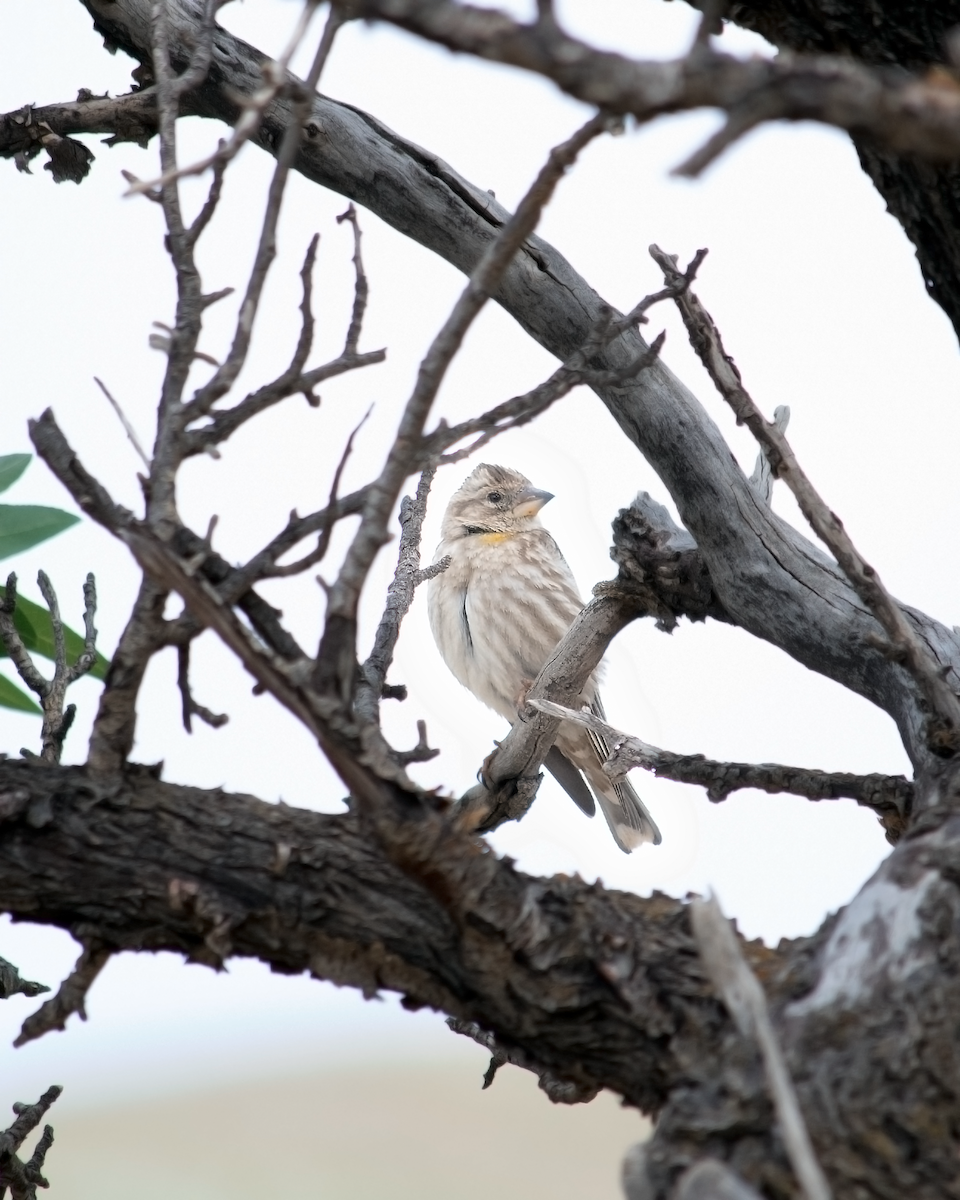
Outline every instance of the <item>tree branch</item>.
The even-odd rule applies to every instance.
[[[907,827],[912,810],[915,786],[903,777],[874,774],[862,776],[840,772],[830,772],[765,763],[753,764],[710,760],[699,754],[683,755],[666,751],[616,729],[598,718],[586,708],[578,711],[544,700],[534,698],[527,701],[538,711],[576,723],[603,735],[613,748],[604,768],[609,777],[619,782],[631,768],[640,767],[660,777],[705,788],[709,799],[717,804],[736,791],[751,788],[771,793],[790,793],[815,801],[849,798],[878,813],[890,843],[895,844]]]

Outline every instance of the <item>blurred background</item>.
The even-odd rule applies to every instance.
[[[48,1175],[58,1198],[176,1195],[201,1200],[283,1193],[292,1197],[534,1195],[614,1197],[621,1154],[645,1126],[608,1095],[573,1109],[555,1108],[513,1067],[481,1094],[485,1053],[449,1032],[438,1014],[402,1012],[390,996],[374,1002],[311,980],[274,977],[260,963],[234,962],[221,975],[164,954],[112,960],[88,997],[89,1020],[17,1051],[7,1048],[34,1002],[18,996],[0,1007],[0,1109],[61,1082]],[[844,135],[802,124],[753,132],[696,183],[669,174],[718,124],[714,113],[662,120],[593,145],[558,191],[540,229],[608,301],[623,309],[660,285],[649,242],[688,259],[700,245],[711,248],[697,286],[760,407],[792,406],[790,438],[811,477],[895,594],[950,624],[960,621],[956,572],[944,568],[944,544],[955,545],[960,419],[956,342],[943,314],[927,299],[910,245],[871,187]],[[174,292],[156,205],[124,198],[123,168],[145,179],[157,173],[156,148],[104,147],[87,138],[98,159],[84,184],[55,186],[37,159],[31,176],[0,163],[0,340],[4,453],[30,450],[25,421],[51,405],[82,460],[123,503],[139,512],[138,460],[92,377],[103,378],[148,446],[163,360],[146,345],[153,321],[171,322]],[[663,830],[663,845],[626,857],[547,780],[527,818],[491,839],[530,873],[573,872],[642,894],[714,890],[745,933],[771,943],[808,932],[854,895],[889,850],[873,815],[854,806],[743,792],[716,807],[698,790],[644,777],[634,780]],[[290,510],[320,507],[348,433],[373,402],[343,484],[352,489],[378,470],[420,358],[464,283],[454,270],[361,210],[371,300],[361,349],[388,347],[387,363],[329,383],[318,412],[294,397],[234,436],[218,462],[193,460],[183,473],[182,516],[201,533],[217,513],[216,547],[240,562],[282,527]],[[840,770],[910,772],[891,720],[868,704],[733,628],[685,624],[668,638],[647,622],[625,630],[609,652],[606,707],[613,723],[669,750]],[[585,110],[535,78],[449,55],[397,32],[353,23],[341,32],[320,89],[368,111],[513,206],[553,145],[584,120]],[[231,717],[224,729],[182,732],[173,651],[154,659],[142,695],[135,759],[164,763],[163,777],[338,812],[344,790],[306,736],[208,634],[193,649],[193,684],[198,701]],[[580,389],[531,427],[504,436],[484,452],[557,495],[544,514],[584,590],[611,575],[609,522],[640,488],[669,504],[665,489],[590,392]],[[241,386],[258,386],[285,366],[298,334],[299,266],[310,235],[319,231],[317,364],[339,352],[352,300],[350,231],[334,221],[347,202],[294,176],[287,193],[273,269]],[[0,111],[129,88],[130,60],[107,54],[77,1],[0,7]],[[391,739],[412,746],[421,717],[441,757],[414,770],[423,784],[462,793],[504,727],[448,676],[430,640],[422,594],[405,625],[391,679],[409,685],[410,699],[384,708]],[[33,600],[38,567],[52,575],[67,620],[80,625],[84,573],[98,575],[100,648],[112,653],[138,581],[123,548],[87,521],[10,563]],[[456,420],[533,386],[555,366],[497,307],[486,308],[446,380],[437,413]],[[560,0],[560,20],[596,44],[651,58],[682,54],[694,31],[694,13],[660,0]],[[206,291],[245,282],[273,162],[249,146],[228,174],[222,208],[200,252]],[[671,309],[653,310],[650,331],[668,330],[664,358],[704,402],[748,473],[757,449],[710,388]],[[29,977],[57,986],[79,951],[60,931],[2,922],[0,951]],[[289,0],[246,0],[223,9],[222,23],[269,54],[281,49],[298,11]],[[323,595],[310,576],[264,588],[306,646],[320,631]],[[74,507],[59,485],[35,461],[4,500]],[[64,758],[82,762],[100,685],[85,679],[74,690],[80,713]],[[216,124],[181,121],[181,160],[200,158],[224,132]],[[0,710],[3,750],[37,746],[39,721]],[[445,502],[471,466],[439,473],[424,546],[431,555]],[[393,565],[391,546],[378,559],[363,613],[371,633]],[[235,316],[226,302],[212,309],[203,349],[221,357]],[[730,52],[770,54],[762,40],[728,29],[721,42]],[[343,523],[322,572],[331,577],[352,527]],[[774,507],[801,529],[804,522],[780,485]],[[200,204],[206,180],[185,183],[188,204]]]

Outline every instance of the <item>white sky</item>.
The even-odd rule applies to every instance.
[[[792,406],[791,439],[812,478],[896,595],[951,624],[960,621],[956,575],[944,569],[957,525],[957,344],[943,313],[926,298],[912,250],[839,134],[810,126],[766,128],[741,143],[699,182],[676,181],[668,173],[717,123],[713,113],[670,119],[590,148],[547,212],[541,230],[609,301],[623,308],[660,285],[646,248],[653,241],[686,260],[701,245],[711,249],[698,286],[760,407]],[[163,360],[146,346],[152,320],[170,321],[173,291],[155,205],[122,199],[121,167],[146,178],[156,171],[156,148],[102,148],[89,138],[98,160],[84,185],[55,187],[37,159],[32,177],[2,163],[0,350],[4,364],[2,453],[30,449],[24,422],[50,404],[84,462],[123,503],[138,509],[137,461],[91,377],[104,378],[147,443]],[[309,981],[274,978],[258,964],[240,963],[221,976],[165,956],[128,956],[109,965],[89,997],[90,1023],[4,1058],[6,1077],[31,1094],[58,1076],[77,1101],[165,1086],[311,1056],[453,1052],[438,1017],[406,1014]],[[636,783],[664,832],[664,846],[626,857],[547,780],[528,818],[495,834],[494,844],[532,872],[572,871],[642,893],[714,889],[746,934],[771,941],[808,932],[855,893],[888,850],[873,816],[845,801],[829,805],[747,792],[713,807],[699,790],[637,776]],[[376,414],[359,439],[344,487],[356,486],[376,471],[420,357],[464,282],[454,270],[361,211],[372,296],[362,348],[389,347],[388,363],[326,385],[319,412],[294,399],[234,437],[219,462],[193,462],[183,474],[182,514],[200,532],[216,512],[218,550],[240,561],[283,526],[289,510],[319,507],[347,433],[372,402]],[[672,750],[864,772],[909,770],[891,721],[876,709],[736,629],[685,624],[670,638],[643,622],[625,631],[610,651],[605,701],[613,723]],[[391,30],[352,25],[340,34],[322,90],[368,110],[511,206],[554,143],[568,135],[587,111],[535,78],[448,55]],[[249,680],[209,634],[194,649],[197,699],[232,718],[226,729],[181,732],[173,651],[154,660],[141,699],[136,759],[165,762],[164,777],[337,812],[343,790],[303,731],[269,698],[252,699]],[[513,465],[558,496],[544,512],[585,592],[611,573],[609,520],[642,487],[667,502],[665,489],[590,393],[580,390],[532,427],[503,437],[484,457]],[[283,367],[297,335],[298,266],[310,234],[321,232],[317,295],[321,339],[313,362],[336,353],[350,308],[350,234],[333,219],[347,203],[295,177],[284,210],[277,257],[243,382],[255,387]],[[0,9],[0,111],[74,97],[77,89],[126,91],[131,62],[104,53],[79,3],[48,0],[42,25],[24,3]],[[404,630],[392,678],[411,687],[406,704],[385,706],[391,736],[411,745],[420,716],[443,755],[416,771],[422,782],[463,792],[503,726],[448,676],[431,642],[421,595]],[[64,609],[78,624],[82,578],[92,568],[99,579],[101,647],[111,653],[137,585],[126,551],[88,522],[10,563],[33,598],[38,566],[52,574]],[[548,375],[553,361],[493,305],[478,320],[441,393],[437,412],[456,419],[523,390]],[[251,146],[228,176],[224,205],[200,256],[207,290],[244,283],[272,162]],[[694,15],[684,4],[568,0],[560,15],[593,41],[654,58],[683,51]],[[698,393],[749,471],[757,451],[710,389],[671,310],[653,310],[651,330],[668,329],[664,359]],[[77,952],[62,932],[19,925],[0,932],[0,951],[31,976],[55,985]],[[250,0],[224,9],[223,22],[269,53],[280,48],[296,10],[285,0]],[[319,633],[321,594],[310,578],[264,589],[308,646]],[[74,506],[36,462],[4,500]],[[80,714],[65,757],[81,761],[99,686],[87,680],[75,689]],[[37,743],[38,722],[0,710],[4,750]],[[443,505],[469,467],[454,467],[438,477],[425,548],[431,554]],[[199,156],[223,131],[212,123],[182,122],[184,158]],[[225,349],[233,310],[216,307],[202,347],[217,356]],[[364,617],[372,628],[392,566],[389,548],[378,562]],[[0,1010],[0,1042],[11,1039],[30,1004],[19,997]],[[722,43],[734,52],[764,51],[760,40],[729,30]],[[781,484],[774,506],[803,527]]]

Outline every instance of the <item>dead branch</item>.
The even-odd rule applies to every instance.
[[[792,1166],[800,1183],[804,1200],[831,1200],[831,1191],[816,1156],[793,1083],[768,1011],[763,989],[744,959],[736,939],[715,898],[694,900],[691,905],[691,922],[701,958],[712,981],[743,1036],[755,1040],[760,1050],[782,1137]]]
[[[891,843],[895,843],[906,829],[912,811],[914,785],[904,777],[873,774],[863,776],[840,772],[828,772],[766,763],[760,764],[715,761],[698,754],[682,755],[663,750],[616,729],[586,709],[575,710],[544,700],[532,699],[527,702],[541,712],[580,724],[604,736],[612,748],[604,770],[615,780],[620,780],[635,766],[667,779],[703,787],[712,803],[720,803],[735,791],[752,788],[772,794],[789,793],[815,801],[849,798],[877,813]]]
[[[48,577],[41,570],[38,574],[38,585],[49,610],[54,643],[54,670],[52,678],[48,680],[37,669],[16,628],[14,617],[17,600],[17,576],[13,572],[7,578],[5,595],[0,604],[0,637],[8,654],[25,684],[39,696],[43,714],[41,733],[41,760],[47,763],[59,763],[65,738],[73,722],[76,711],[75,704],[65,705],[65,695],[69,686],[91,670],[96,661],[96,629],[94,624],[97,602],[94,576],[88,573],[84,586],[84,649],[74,663],[67,664],[64,630],[56,594]]]
[[[74,1013],[78,1013],[82,1020],[86,1021],[85,1000],[89,989],[114,952],[95,939],[83,943],[83,950],[72,972],[61,984],[55,995],[24,1021],[21,1031],[14,1042],[14,1047],[19,1047],[53,1030],[65,1030],[67,1019]]]
[[[276,229],[287,180],[298,152],[304,123],[308,115],[311,101],[343,17],[338,10],[332,9],[300,95],[294,101],[292,118],[277,156],[276,165],[269,189],[258,246],[244,296],[240,306],[232,344],[227,357],[208,382],[201,387],[184,409],[183,427],[210,411],[213,404],[230,390],[246,360],[255,320],[267,275],[276,253]],[[316,6],[317,0],[308,0],[307,8],[311,11]]]
[[[592,105],[646,122],[659,115],[707,107],[720,109],[728,115],[724,128],[676,170],[680,174],[696,176],[736,139],[763,122],[813,120],[868,137],[892,150],[942,160],[960,157],[960,89],[948,71],[934,69],[924,76],[885,73],[840,56],[781,54],[772,60],[756,56],[743,61],[715,51],[707,39],[699,38],[687,57],[667,62],[638,61],[594,48],[564,32],[552,13],[525,24],[500,11],[441,0],[341,0],[343,10],[353,15],[384,20],[452,49],[543,75],[569,95]]]
[[[40,983],[26,980],[21,977],[17,968],[6,960],[0,957],[0,999],[6,999],[15,994],[21,994],[31,997],[51,990],[48,986]]]
[[[52,1126],[46,1125],[30,1159],[25,1163],[18,1157],[17,1152],[25,1139],[38,1125],[42,1118],[61,1093],[63,1088],[54,1085],[45,1092],[34,1105],[15,1103],[12,1108],[17,1117],[12,1125],[0,1135],[0,1198],[4,1197],[9,1187],[12,1200],[36,1200],[36,1187],[48,1188],[49,1184],[42,1174],[45,1159],[54,1139]]]
[[[426,516],[427,502],[437,467],[430,467],[421,474],[415,497],[406,496],[401,502],[399,516],[401,531],[397,567],[387,593],[386,604],[377,629],[370,654],[361,667],[362,683],[358,690],[356,702],[357,711],[365,719],[379,725],[379,705],[386,683],[386,677],[392,662],[402,623],[410,609],[416,589],[427,577],[420,567],[420,548],[423,522]],[[444,568],[437,564],[436,574]]]
[[[839,517],[829,509],[802,469],[786,437],[775,423],[766,421],[743,385],[739,371],[724,349],[718,328],[689,288],[675,298],[693,346],[722,397],[727,401],[741,424],[746,424],[767,454],[773,474],[787,483],[812,529],[834,555],[845,575],[886,633],[890,643],[880,648],[907,667],[928,706],[928,745],[936,753],[949,757],[960,750],[960,698],[946,683],[941,667],[907,618],[903,610],[884,587],[875,569],[862,557],[845,530]],[[649,250],[668,281],[676,275],[676,259],[653,245]]]
[[[192,733],[192,718],[195,714],[205,723],[213,728],[222,728],[229,720],[228,714],[216,714],[196,701],[191,690],[189,678],[191,641],[187,640],[177,646],[178,656],[178,686],[181,696],[182,720],[184,729],[188,734]]]

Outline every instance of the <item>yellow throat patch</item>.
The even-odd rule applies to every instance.
[[[489,532],[481,535],[479,539],[483,544],[490,545],[497,545],[511,539],[515,534],[507,532]]]

